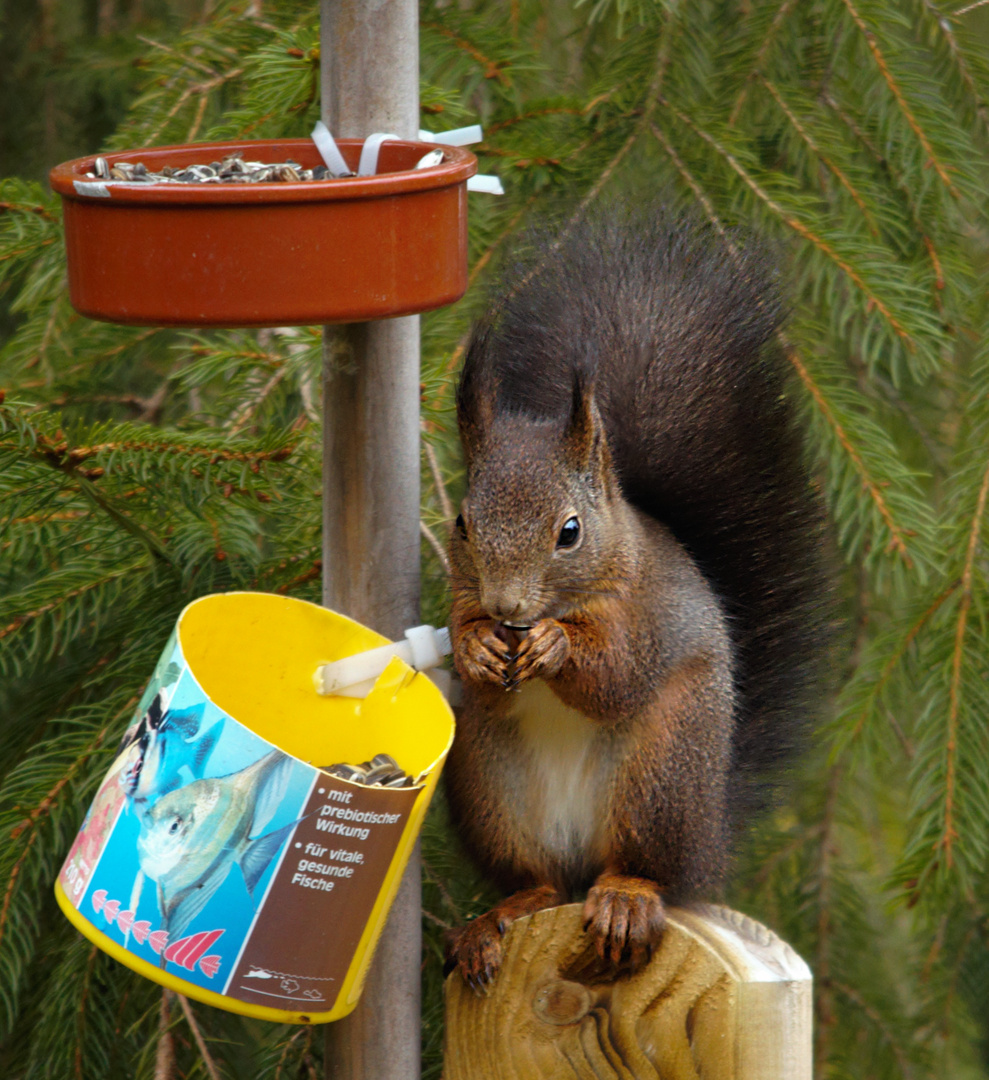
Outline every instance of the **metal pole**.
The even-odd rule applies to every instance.
[[[325,329],[324,333],[323,602],[396,639],[419,619],[419,327],[418,316]],[[322,116],[333,134],[342,137],[363,137],[378,130],[414,139],[418,131],[418,0],[321,0]],[[335,1080],[418,1080],[420,1073],[421,870],[417,848],[410,862],[371,967],[362,997],[352,1015],[326,1027],[326,1077]]]

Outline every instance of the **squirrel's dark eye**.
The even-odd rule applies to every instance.
[[[568,519],[563,526],[560,532],[557,543],[557,548],[565,548],[572,547],[576,542],[580,534],[580,525],[577,517],[574,516]]]
[[[461,537],[465,542],[468,539],[466,525],[462,514],[458,514],[455,524],[458,531]]]

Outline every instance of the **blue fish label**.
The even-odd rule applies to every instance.
[[[420,789],[382,789],[352,784],[290,756],[225,714],[205,696],[184,660],[177,638],[173,635],[59,874],[64,893],[84,918],[128,952],[192,984],[248,1003],[294,1011],[324,1013],[333,1008]]]

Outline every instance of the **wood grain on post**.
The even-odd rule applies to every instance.
[[[326,329],[324,336],[323,603],[395,639],[419,622],[419,319],[414,316]],[[322,118],[336,137],[364,137],[375,132],[389,132],[406,139],[418,136],[418,0],[321,0]],[[372,963],[360,1002],[350,1016],[326,1027],[326,1076],[335,1080],[420,1080],[421,875],[418,846],[413,854]]]
[[[446,984],[446,1044],[444,1080],[812,1080],[812,978],[806,963],[787,945],[759,923],[724,907],[670,908],[663,942],[648,966],[638,974],[605,982],[588,972],[594,957],[581,925],[581,906],[575,904],[543,911],[515,922],[506,936],[503,966],[486,997],[476,996],[454,972]]]

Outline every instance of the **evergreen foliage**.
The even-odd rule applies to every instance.
[[[743,223],[778,243],[794,311],[784,341],[806,417],[816,476],[831,509],[835,562],[843,568],[843,627],[835,652],[836,702],[784,806],[763,824],[743,854],[730,902],[775,927],[816,970],[818,1075],[831,1078],[989,1078],[989,585],[984,537],[989,480],[989,377],[986,186],[989,121],[989,7],[941,0],[663,0],[421,2],[424,128],[483,121],[482,168],[503,175],[505,198],[471,197],[471,290],[461,304],[423,318],[423,525],[443,545],[461,482],[450,391],[471,317],[483,307],[483,278],[513,232],[546,218],[579,219],[598,199],[666,197],[718,230]],[[7,1077],[153,1077],[161,1047],[172,1041],[178,1077],[320,1077],[319,1033],[252,1022],[194,1004],[192,1014],[79,938],[54,907],[51,882],[182,605],[207,592],[248,587],[319,598],[319,330],[202,333],[109,326],[77,317],[66,300],[59,203],[37,182],[38,158],[5,151],[34,139],[29,103],[57,102],[58,136],[45,151],[129,147],[223,137],[305,135],[318,113],[318,5],[312,0],[156,4],[38,0],[37,7],[5,1],[0,52],[21,62],[19,91],[4,73],[0,138],[10,176],[0,186],[0,602],[0,1072]],[[425,1076],[438,1077],[441,1045],[441,930],[483,910],[492,897],[452,846],[441,803],[428,821],[424,848]],[[425,617],[442,622],[447,602],[441,554],[424,540]]]

